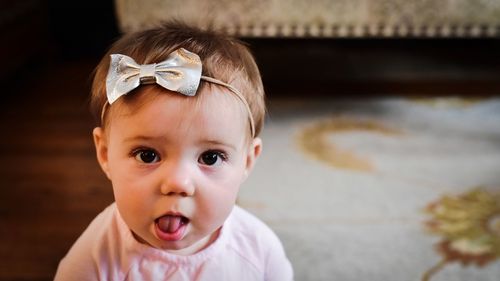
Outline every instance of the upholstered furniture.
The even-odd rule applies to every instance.
[[[420,0],[416,1],[400,0],[282,0],[241,0],[237,1],[217,0],[115,0],[117,17],[121,30],[126,32],[140,29],[170,18],[178,18],[203,26],[211,25],[234,35],[246,37],[494,37],[499,35],[500,15],[500,1],[480,0]]]

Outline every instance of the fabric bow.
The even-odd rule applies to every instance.
[[[178,92],[184,95],[191,96],[195,95],[201,79],[202,67],[201,61],[198,55],[181,48],[171,53],[164,62],[152,64],[139,65],[131,58],[125,55],[117,54],[111,54],[111,61],[106,82],[106,91],[109,104],[111,104],[120,97],[128,93],[142,84],[157,84],[169,90]]]

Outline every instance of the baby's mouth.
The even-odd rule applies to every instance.
[[[176,241],[182,238],[187,225],[189,223],[189,219],[181,215],[177,215],[169,214],[170,215],[165,215],[156,219],[155,222],[157,230],[157,234],[160,239],[170,241]]]
[[[173,233],[177,231],[181,226],[187,224],[189,221],[189,219],[183,216],[177,215],[166,215],[157,219],[156,222],[157,223],[159,228],[164,232],[169,233]]]

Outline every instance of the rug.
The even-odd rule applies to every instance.
[[[294,268],[296,280],[483,280],[499,281],[500,271],[500,132],[500,98],[466,99],[449,97],[417,99],[388,97],[384,98],[344,100],[272,100],[262,137],[264,142],[263,151],[252,174],[242,188],[238,203],[268,223],[280,237]]]

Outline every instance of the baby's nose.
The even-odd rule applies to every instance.
[[[161,186],[161,193],[164,195],[171,196],[178,195],[183,197],[192,196],[195,190],[192,178],[192,173],[190,172],[189,165],[185,163],[172,163],[167,169],[167,171],[163,174],[164,179]]]

